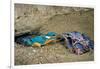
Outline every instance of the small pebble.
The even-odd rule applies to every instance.
[[[36,52],[36,50],[33,50],[33,52]]]

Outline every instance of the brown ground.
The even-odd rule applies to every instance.
[[[62,45],[58,43],[50,46],[45,46],[41,48],[39,48],[33,47],[35,48],[29,47],[24,47],[15,43],[15,65],[21,65],[34,64],[38,64],[53,63],[69,62],[82,61],[93,61],[94,59],[94,54],[89,52],[85,54],[77,56],[77,55],[69,53],[68,50],[69,49],[67,49]],[[90,11],[80,12],[82,13],[78,12],[74,12],[70,14],[61,14],[52,16],[47,22],[45,22],[41,29],[41,31],[47,33],[45,32],[52,31],[59,33],[66,32],[75,31],[84,32],[90,36],[92,40],[94,38],[93,34],[94,30],[93,32],[94,15],[93,16],[94,11],[92,10],[88,10]]]

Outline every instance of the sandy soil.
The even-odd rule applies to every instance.
[[[69,53],[68,49],[65,48],[65,46],[58,43],[57,43],[53,45],[45,46],[40,48],[34,47],[25,47],[21,45],[15,43],[15,65],[21,65],[34,64],[38,64],[53,63],[71,62],[82,61],[93,61],[94,59],[94,54],[90,52],[87,53],[82,55],[77,56],[77,55]],[[51,31],[59,33],[59,34],[63,32],[77,31],[86,33],[87,35],[91,37],[91,39],[94,39],[94,33],[93,35],[94,29],[93,31],[94,25],[94,11],[92,10],[88,10],[90,11],[80,12],[82,13],[78,12],[74,12],[69,14],[61,14],[52,16],[51,18],[44,23],[43,24],[43,25],[40,30],[40,31],[45,33],[49,31]]]

